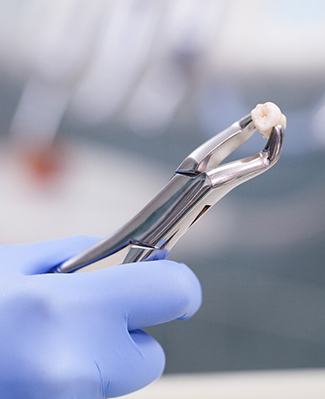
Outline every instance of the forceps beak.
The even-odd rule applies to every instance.
[[[218,166],[218,167],[207,172],[207,175],[211,178],[212,186],[215,188],[222,186],[229,185],[231,189],[263,173],[272,167],[279,159],[283,141],[283,128],[279,125],[273,128],[269,138],[263,150],[252,156],[244,158]]]
[[[241,119],[194,150],[181,164],[176,172],[183,175],[194,176],[201,173],[205,173],[210,177],[213,188],[229,185],[231,189],[244,182],[264,172],[273,166],[279,159],[283,142],[284,129],[281,125],[274,126],[263,150],[252,156],[244,158],[221,165],[222,161],[250,138],[257,130],[251,116],[249,115]]]

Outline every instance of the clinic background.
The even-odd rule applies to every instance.
[[[227,196],[181,240],[171,254],[171,258],[184,262],[191,266],[201,281],[204,292],[204,306],[192,320],[156,327],[152,330],[167,352],[167,373],[325,367],[325,244],[325,50],[325,5],[324,1],[192,0],[101,0],[86,1],[0,0],[0,164],[1,198],[0,203],[1,243],[26,242],[80,234],[107,236],[134,215],[167,181],[180,162],[193,148],[248,112],[258,103],[268,101],[276,102],[289,118],[284,153],[278,165],[268,173],[242,186]],[[258,136],[235,155],[253,154],[263,146]]]

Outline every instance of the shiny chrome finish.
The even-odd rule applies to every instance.
[[[220,165],[227,156],[249,139],[256,130],[250,116],[246,116],[206,142],[193,151],[180,165],[167,185],[132,219],[111,237],[102,241],[87,251],[68,260],[56,268],[55,272],[89,271],[104,268],[110,265],[140,261],[148,259],[155,250],[162,249],[170,250],[187,230],[213,205],[234,188],[264,172],[270,168],[278,161],[283,141],[283,129],[280,125],[274,127],[264,149],[256,155]]]

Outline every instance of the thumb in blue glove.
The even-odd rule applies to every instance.
[[[144,332],[143,328],[178,319],[191,317],[199,308],[201,301],[201,289],[198,281],[189,268],[182,264],[164,260],[158,260],[111,267],[105,270],[85,273],[65,274],[45,274],[48,270],[95,243],[98,239],[81,237],[30,245],[0,246],[0,397],[8,399],[20,397],[27,399],[66,399],[71,398],[84,399],[120,396],[141,388],[159,377],[164,369],[165,359],[163,350],[154,338]]]

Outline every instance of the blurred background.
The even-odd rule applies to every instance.
[[[167,181],[181,160],[196,146],[250,111],[258,102],[275,101],[287,116],[288,122],[284,152],[280,163],[267,174],[244,185],[226,197],[179,242],[170,256],[191,266],[202,282],[205,300],[201,311],[190,321],[172,323],[152,330],[167,352],[167,373],[325,367],[325,179],[325,3],[321,0],[298,1],[288,0],[56,0],[0,0],[0,207],[1,243],[33,241],[80,234],[107,236],[137,212]],[[245,148],[245,156],[261,149],[262,141],[256,137]]]

